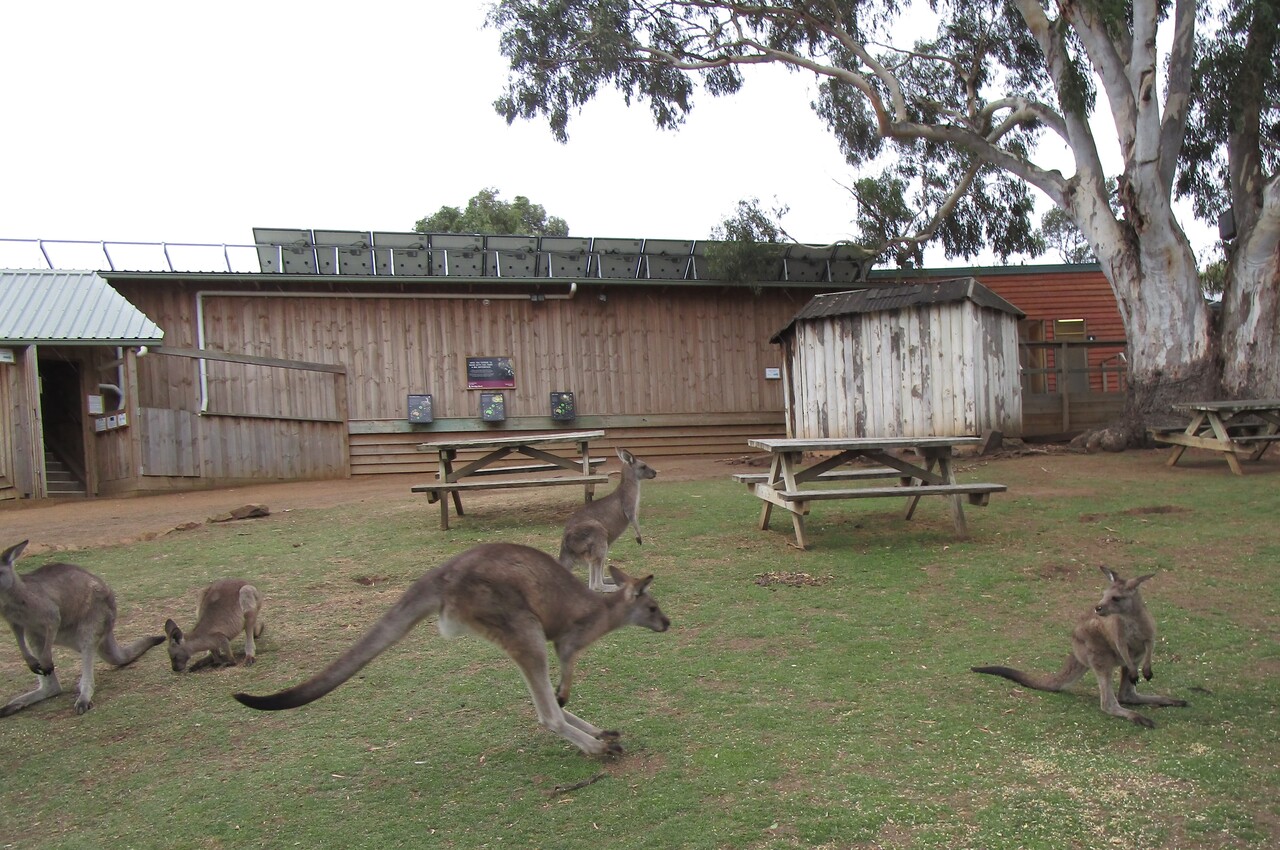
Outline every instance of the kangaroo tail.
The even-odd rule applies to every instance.
[[[440,597],[437,579],[434,571],[422,577],[409,588],[384,616],[377,621],[350,649],[315,676],[295,686],[271,695],[257,696],[244,693],[234,693],[234,698],[243,704],[254,709],[270,711],[295,708],[319,699],[345,682],[382,652],[401,639],[425,617],[440,610]]]
[[[1073,655],[1069,655],[1060,671],[1056,674],[1048,675],[1029,673],[1005,666],[983,666],[971,667],[972,672],[1000,676],[1032,689],[1053,692],[1060,691],[1080,678],[1086,669]]]
[[[99,643],[99,654],[107,662],[117,667],[127,666],[135,661],[150,649],[157,645],[165,642],[166,638],[162,635],[157,636],[153,635],[137,639],[125,646],[121,646],[117,641],[112,632],[107,632]]]

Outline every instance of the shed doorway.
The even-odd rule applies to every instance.
[[[38,362],[40,394],[40,412],[44,450],[46,495],[50,497],[87,495],[84,483],[86,464],[81,389],[82,385],[81,366],[77,363],[61,359],[41,358]]]

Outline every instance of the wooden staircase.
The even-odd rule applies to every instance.
[[[47,494],[48,498],[87,498],[87,491],[85,485],[71,469],[53,453],[46,451],[45,460]]]

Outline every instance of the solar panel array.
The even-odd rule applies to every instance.
[[[326,275],[549,279],[676,280],[709,280],[706,248],[717,243],[703,240],[639,239],[616,238],[254,228],[254,239],[262,273]],[[812,246],[790,244],[761,279],[772,281],[850,283],[864,280],[871,264],[864,251],[853,245]]]

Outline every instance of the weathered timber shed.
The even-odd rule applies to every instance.
[[[1020,436],[1022,415],[1017,323],[1023,312],[971,277],[935,283],[873,288],[817,295],[770,341],[783,346],[785,419],[789,436],[794,438],[960,436],[996,429],[1010,436]]]
[[[135,396],[137,355],[162,341],[164,331],[114,289],[96,272],[0,270],[0,500],[62,494],[63,485],[75,484],[71,491],[96,488],[100,480],[99,466],[85,457],[101,458],[104,465],[128,465],[134,452],[130,396]]]

